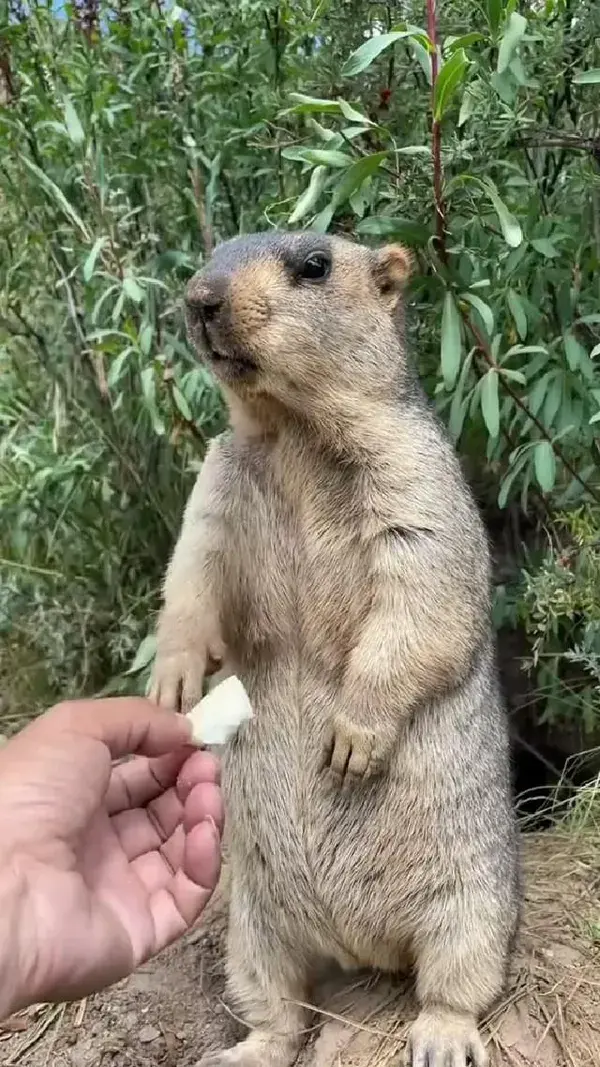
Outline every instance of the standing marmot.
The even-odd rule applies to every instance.
[[[211,660],[242,677],[257,715],[230,746],[223,766],[230,838],[232,888],[228,960],[229,989],[252,1032],[242,1044],[202,1059],[210,1067],[287,1067],[295,1060],[307,1020],[301,1002],[320,963],[332,957],[347,968],[366,965],[392,971],[414,966],[421,1012],[410,1033],[412,1067],[463,1067],[486,1062],[476,1020],[501,991],[517,912],[516,839],[510,793],[507,728],[496,675],[490,617],[489,558],[485,532],[455,455],[407,363],[402,340],[402,290],[408,270],[408,254],[398,246],[373,252],[347,241],[308,233],[253,236],[226,242],[188,286],[188,326],[195,346],[223,385],[233,429],[212,443],[186,510],[181,535],[168,569],[154,678],[154,697],[167,707],[196,702]]]

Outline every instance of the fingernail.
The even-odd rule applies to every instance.
[[[210,826],[214,834],[219,841],[220,839],[220,833],[217,825],[214,819],[208,814],[202,821]]]

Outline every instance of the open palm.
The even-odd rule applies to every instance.
[[[67,704],[32,725],[0,753],[0,836],[2,859],[9,864],[19,895],[19,940],[28,989],[27,999],[68,999],[89,993],[127,975],[136,966],[183,934],[194,923],[214,889],[219,873],[219,834],[223,817],[216,759],[205,752],[193,752],[185,743],[189,735],[180,718],[150,709],[146,701],[128,701],[128,718],[120,701],[101,701],[87,706],[87,714]],[[131,752],[146,753],[115,767],[113,757]]]

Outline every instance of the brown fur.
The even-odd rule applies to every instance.
[[[409,1051],[412,1067],[482,1067],[485,1057],[476,1022],[502,989],[517,907],[515,830],[510,796],[507,729],[497,681],[490,620],[488,547],[482,524],[454,453],[405,360],[402,338],[402,287],[408,271],[408,254],[395,246],[375,253],[338,238],[282,234],[229,241],[188,287],[190,337],[224,385],[233,429],[212,443],[186,510],[182,531],[168,570],[159,627],[154,696],[166,707],[199,699],[206,670],[218,663],[243,679],[257,713],[225,754],[224,777],[231,843],[232,892],[228,967],[230,991],[252,1031],[244,1043],[202,1060],[211,1067],[289,1067],[297,1054],[307,1017],[294,1001],[306,1001],[311,979],[325,960],[394,971],[412,963],[422,1012],[414,1025]],[[301,278],[302,262],[315,250],[332,258],[331,275],[320,282]]]

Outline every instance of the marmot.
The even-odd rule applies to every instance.
[[[400,245],[373,251],[349,241],[308,232],[255,235],[225,242],[189,284],[186,299],[188,330],[196,350],[221,383],[230,410],[231,430],[212,442],[187,506],[180,537],[166,574],[153,686],[153,698],[165,706],[191,705],[201,697],[204,677],[218,665],[244,681],[256,713],[224,755],[223,779],[231,849],[231,901],[227,968],[230,993],[252,1032],[240,1045],[203,1057],[205,1067],[288,1067],[297,1057],[307,1020],[302,1002],[321,963],[334,959],[345,968],[414,969],[421,1012],[412,1028],[408,1055],[412,1067],[483,1067],[486,1057],[476,1022],[502,990],[518,909],[517,844],[511,792],[507,722],[498,683],[490,615],[490,556],[484,527],[455,455],[406,358],[403,337],[403,290],[410,258]]]

